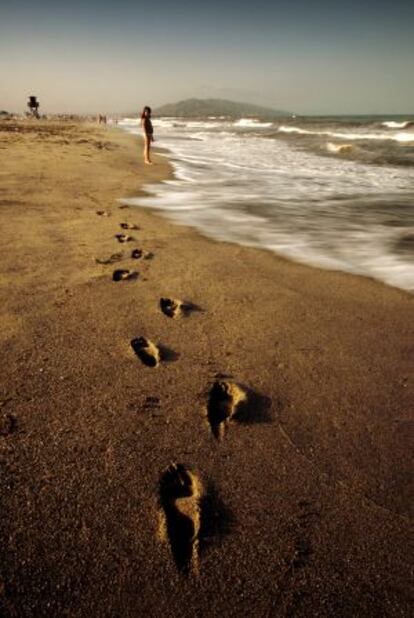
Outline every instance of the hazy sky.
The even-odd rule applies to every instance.
[[[71,0],[0,0],[0,109],[23,111],[29,94],[38,95],[42,112],[132,112],[147,104],[154,106],[189,97],[216,97],[251,102],[301,113],[393,113],[414,112],[414,1],[350,0],[341,2],[320,0],[211,0],[205,3],[194,0],[158,0],[154,3],[137,0]]]

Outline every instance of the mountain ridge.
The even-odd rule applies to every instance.
[[[243,102],[238,102],[225,99],[218,99],[210,98],[206,99],[190,98],[173,103],[169,103],[156,108],[154,111],[155,115],[181,117],[216,116],[229,116],[233,117],[254,116],[259,116],[262,118],[270,118],[293,115],[289,112]]]

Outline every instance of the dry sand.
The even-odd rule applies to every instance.
[[[138,140],[115,129],[44,121],[0,125],[1,322],[0,449],[0,549],[0,607],[3,616],[156,616],[408,616],[410,574],[409,525],[413,381],[412,367],[414,358],[412,296],[367,279],[296,265],[266,252],[210,241],[189,228],[179,227],[143,209],[121,209],[116,199],[140,194],[143,184],[165,178],[171,172],[165,159],[156,155],[154,167],[143,166]],[[160,298],[186,301],[173,319],[160,310]],[[154,253],[152,259],[129,259],[133,247]],[[130,346],[133,339],[136,353],[148,352],[156,367],[145,366]],[[242,387],[221,387],[208,394],[217,378]],[[95,263],[121,251],[124,258],[111,264]],[[133,277],[113,281],[114,270],[129,270]],[[135,239],[122,244],[113,236],[123,233]],[[136,224],[140,229],[122,230],[120,223]]]

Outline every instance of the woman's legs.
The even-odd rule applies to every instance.
[[[147,164],[151,164],[150,155],[150,146],[151,140],[150,136],[146,135],[145,134],[144,141],[144,162]]]

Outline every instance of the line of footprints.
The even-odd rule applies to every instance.
[[[169,544],[173,559],[179,571],[185,574],[198,574],[200,549],[205,539],[217,533],[222,533],[232,518],[222,504],[212,483],[205,489],[197,475],[181,463],[173,463],[162,473],[159,484],[160,520],[159,533],[161,540]],[[206,415],[213,437],[219,441],[223,439],[230,421],[248,422],[268,422],[269,399],[259,395],[249,389],[223,379],[215,381],[209,392],[206,409]],[[170,351],[144,337],[132,339],[130,345],[137,358],[147,367],[155,368],[165,360],[169,360]],[[194,311],[200,311],[199,307],[190,302],[169,298],[160,298],[159,308],[167,317],[175,319],[188,316]],[[113,270],[112,280],[116,282],[138,279],[140,273],[124,269]],[[125,255],[121,252],[112,254],[108,259],[95,259],[97,263],[105,265],[113,264],[123,259]],[[131,259],[152,259],[153,254],[138,248],[133,248],[130,255]],[[115,235],[115,239],[122,244],[135,241],[134,237],[122,232]],[[139,226],[131,223],[120,223],[121,230],[140,230]],[[100,210],[95,213],[100,216],[110,216],[111,212]]]

